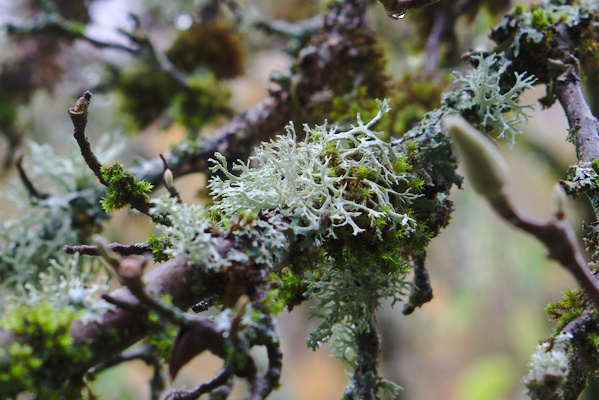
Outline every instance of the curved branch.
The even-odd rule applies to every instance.
[[[74,346],[88,346],[93,354],[91,358],[81,365],[82,372],[90,367],[109,360],[145,336],[150,326],[148,319],[148,308],[142,303],[126,288],[122,288],[111,293],[111,297],[122,303],[127,305],[127,309],[112,307],[99,315],[91,322],[82,320],[71,327],[71,334],[74,340]],[[146,290],[156,296],[170,295],[175,306],[186,310],[200,299],[220,295],[225,283],[225,277],[221,274],[205,270],[182,259],[177,258],[168,261],[145,275],[143,279]]]
[[[593,114],[589,105],[586,100],[580,83],[581,79],[576,73],[573,67],[569,67],[567,71],[558,77],[555,81],[555,94],[563,108],[567,117],[570,129],[570,138],[575,142],[577,157],[580,162],[589,162],[599,158],[599,122]]]

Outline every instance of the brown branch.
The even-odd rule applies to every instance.
[[[46,199],[51,196],[47,193],[41,192],[37,190],[31,181],[28,177],[25,171],[22,166],[22,161],[23,157],[22,153],[19,152],[16,157],[15,161],[15,165],[17,169],[20,179],[23,184],[28,191],[31,197],[39,199]]]
[[[90,91],[85,91],[82,97],[79,98],[75,107],[68,108],[68,112],[74,126],[74,136],[79,146],[82,155],[87,164],[101,183],[106,186],[108,186],[108,182],[106,182],[102,176],[102,165],[91,149],[91,145],[88,140],[85,134],[85,131],[87,123],[87,111],[92,95]]]
[[[380,355],[380,339],[374,321],[370,323],[370,331],[361,332],[356,335],[358,365],[354,374],[354,379],[360,400],[365,400],[376,399],[379,380],[378,373],[377,374]]]
[[[152,249],[144,243],[138,243],[129,245],[125,245],[117,243],[114,243],[107,246],[113,251],[121,256],[144,255],[152,252]],[[96,256],[101,255],[96,245],[85,245],[73,246],[65,245],[63,248],[66,254],[75,254],[77,253],[85,255]]]
[[[501,216],[513,225],[537,238],[549,251],[548,257],[558,262],[574,276],[596,307],[599,308],[599,283],[596,278],[591,272],[579,248],[576,236],[570,224],[564,218],[556,218],[547,222],[536,221],[523,214],[512,205],[510,199],[505,193],[493,198],[489,198],[489,202]]]
[[[189,391],[174,391],[169,393],[165,399],[166,400],[195,400],[204,394],[209,393],[222,386],[226,385],[229,381],[231,377],[231,373],[225,368],[218,376],[211,381],[198,386],[196,389]]]
[[[448,15],[448,10],[438,7],[435,11],[432,26],[425,47],[425,58],[423,74],[424,78],[433,78],[437,74],[440,62],[440,53],[439,49],[444,36],[450,21],[449,22],[450,15]]]
[[[574,67],[570,67],[555,80],[555,94],[563,108],[567,117],[570,129],[570,136],[574,141],[576,148],[577,157],[580,162],[589,162],[599,158],[599,122],[592,112],[585,98],[581,85],[581,80],[575,71]]]
[[[81,365],[82,372],[90,367],[109,360],[145,336],[150,328],[150,324],[148,320],[148,308],[134,296],[128,288],[120,288],[109,295],[118,302],[127,305],[127,309],[120,308],[111,308],[98,316],[94,321],[84,321],[74,324],[71,328],[71,334],[74,340],[74,346],[89,346],[93,356]],[[171,295],[173,305],[182,309],[187,309],[201,299],[221,295],[225,285],[225,275],[214,272],[207,271],[199,266],[193,265],[183,259],[177,258],[168,261],[145,275],[143,279],[146,291],[156,296]]]

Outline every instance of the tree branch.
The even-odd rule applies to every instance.
[[[91,149],[91,145],[86,136],[85,131],[87,123],[88,109],[92,95],[90,91],[85,91],[82,97],[79,98],[75,106],[68,109],[69,117],[70,115],[74,128],[74,136],[79,146],[82,155],[87,164],[97,178],[104,186],[108,186],[108,182],[103,178],[101,170],[102,166],[98,159]]]
[[[599,158],[599,121],[592,113],[591,109],[586,100],[581,85],[581,79],[575,71],[573,66],[569,66],[565,72],[555,79],[555,92],[556,96],[563,108],[567,117],[570,129],[570,137],[575,142],[577,157],[580,162],[589,162]]]

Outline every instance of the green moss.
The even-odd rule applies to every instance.
[[[155,262],[163,262],[173,257],[165,252],[165,250],[171,247],[170,241],[168,235],[163,235],[159,237],[154,236],[153,234],[148,237],[147,243],[150,248],[152,252],[153,258]]]
[[[149,208],[147,205],[149,199],[147,195],[151,190],[153,185],[142,180],[138,180],[130,173],[124,170],[120,163],[116,162],[110,167],[103,167],[101,171],[103,179],[107,182],[108,188],[106,193],[106,197],[102,199],[102,207],[107,212],[112,212],[128,205],[134,206],[139,209],[139,204],[146,204],[145,208]]]
[[[121,93],[123,98],[122,109],[130,118],[131,131],[143,128],[158,118],[169,106],[174,94],[179,91],[179,87],[173,79],[160,70],[149,65],[144,65],[137,67],[124,70],[117,79],[115,90]]]
[[[206,73],[201,76],[190,78],[188,84],[190,89],[182,91],[173,98],[173,116],[177,122],[187,127],[198,129],[208,122],[214,121],[216,118],[230,116],[232,112],[229,103],[231,96],[230,90],[222,85],[218,81],[213,73]]]
[[[241,75],[244,71],[242,50],[237,36],[230,27],[222,23],[217,22],[213,23],[195,23],[187,30],[180,33],[180,34],[166,54],[173,64],[183,71],[190,73],[201,67],[207,68],[215,74],[218,79],[229,79]]]
[[[4,398],[28,391],[35,393],[41,399],[53,399],[68,393],[64,398],[70,399],[84,384],[76,378],[82,374],[77,366],[91,358],[91,351],[85,346],[74,346],[70,331],[71,324],[80,316],[69,308],[57,309],[49,303],[43,302],[35,306],[22,305],[11,308],[0,321],[0,327],[9,332],[17,339],[6,348],[0,350],[0,397]]]
[[[149,330],[146,340],[149,346],[156,349],[162,360],[166,363],[170,363],[171,351],[173,346],[173,342],[177,334],[177,326],[173,324],[160,324],[159,319],[155,318],[150,318],[153,328]]]
[[[548,304],[545,310],[550,320],[554,321],[557,325],[557,329],[560,330],[570,322],[583,314],[588,304],[588,300],[581,290],[564,290],[562,299],[556,302]]]

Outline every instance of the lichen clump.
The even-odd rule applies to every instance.
[[[380,112],[366,125],[358,118],[358,124],[345,132],[339,132],[324,125],[313,129],[305,126],[306,138],[297,144],[293,125],[288,126],[287,135],[279,136],[278,140],[263,144],[248,163],[236,163],[232,168],[240,173],[236,176],[228,171],[226,160],[219,153],[211,172],[226,175],[225,181],[216,175],[210,181],[211,194],[217,199],[212,209],[225,215],[232,215],[244,209],[262,210],[266,209],[277,210],[285,217],[293,221],[293,229],[296,235],[315,236],[318,242],[325,237],[336,237],[339,229],[345,227],[350,228],[354,236],[370,229],[374,235],[380,236],[383,229],[399,229],[408,233],[414,229],[415,222],[409,215],[409,203],[418,196],[411,188],[412,182],[404,156],[400,154],[388,143],[381,140],[371,128],[389,108],[387,102],[379,102]],[[257,168],[251,166],[252,161],[258,164]]]
[[[532,87],[536,79],[532,76],[525,73],[515,73],[515,83],[507,90],[502,90],[501,83],[505,73],[511,62],[500,55],[494,54],[487,57],[479,56],[474,56],[473,60],[478,62],[478,67],[465,75],[454,73],[453,77],[456,82],[464,83],[463,91],[470,93],[470,100],[461,103],[460,109],[473,108],[480,126],[488,133],[496,132],[495,137],[506,141],[511,148],[515,143],[515,137],[523,132],[519,125],[527,122],[528,116],[525,111],[534,107],[530,105],[519,105],[517,100],[523,91]],[[512,113],[513,117],[507,117],[508,113]]]

